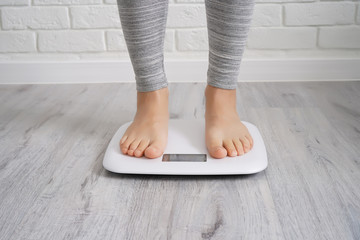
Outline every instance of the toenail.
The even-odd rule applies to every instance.
[[[237,154],[237,152],[236,151],[232,151],[231,154],[231,156],[236,156]]]
[[[217,151],[223,148],[221,147],[217,147],[213,150],[216,151]]]

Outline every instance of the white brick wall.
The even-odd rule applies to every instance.
[[[316,29],[309,27],[298,27],[294,28],[276,27],[271,28],[255,28],[250,30],[248,41],[248,47],[258,49],[316,49]]]
[[[128,58],[127,48],[122,31],[116,3],[116,0],[0,0],[0,61],[39,59],[89,59]],[[244,56],[253,58],[290,57],[330,57],[360,57],[360,0],[255,0],[256,5]],[[164,49],[166,57],[176,58],[189,57],[199,57],[208,58],[208,41],[204,0],[169,0],[169,7]]]
[[[315,3],[297,3],[285,5],[284,8],[285,17],[284,22],[286,26],[299,26],[310,25],[314,26],[319,25],[348,25],[354,23],[354,19],[356,7],[356,2],[317,2]]]
[[[35,33],[27,31],[18,31],[14,32],[0,32],[0,52],[32,52],[36,51],[36,46]]]
[[[30,29],[36,30],[39,29],[57,30],[58,29],[66,29],[70,28],[70,24],[69,19],[68,12],[67,8],[63,7],[30,7],[14,8],[16,7],[7,8],[3,7],[1,12],[2,14],[2,28],[5,30]]]
[[[71,30],[69,31],[43,31],[38,34],[38,43],[40,52],[102,52],[106,50],[105,44],[105,40],[103,31],[97,30]]]

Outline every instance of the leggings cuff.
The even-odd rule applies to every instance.
[[[236,89],[237,85],[237,76],[235,79],[235,77],[231,79],[225,79],[222,77],[212,78],[208,77],[207,80],[207,84],[212,86],[215,87],[223,89],[231,90]]]
[[[159,80],[155,80],[145,81],[148,83],[146,83],[143,81],[136,80],[136,90],[139,92],[146,92],[160,90],[158,89],[164,88],[168,86],[168,83],[165,77]]]

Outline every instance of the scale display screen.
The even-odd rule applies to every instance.
[[[207,155],[205,154],[163,154],[162,162],[206,162],[207,160]]]

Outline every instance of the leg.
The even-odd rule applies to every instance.
[[[135,75],[137,91],[142,92],[154,91],[168,86],[167,79],[164,70],[164,63],[163,48],[168,9],[168,0],[117,0],[122,29],[133,68]]]
[[[156,158],[162,155],[167,143],[168,129],[168,84],[164,70],[163,59],[163,49],[168,7],[168,0],[117,0],[122,29],[135,75],[137,95],[137,111],[133,121],[124,134],[120,141],[120,147],[122,152],[131,156],[140,157],[144,155],[149,158]]]
[[[207,85],[205,90],[206,102],[206,110],[205,114],[206,126],[206,144],[210,155],[216,158],[224,158],[226,155],[231,156],[241,155],[247,152],[252,148],[253,142],[252,138],[245,125],[241,122],[236,109],[236,89],[240,66],[254,9],[254,0],[205,0],[207,19],[209,46],[209,63],[207,75]]]

